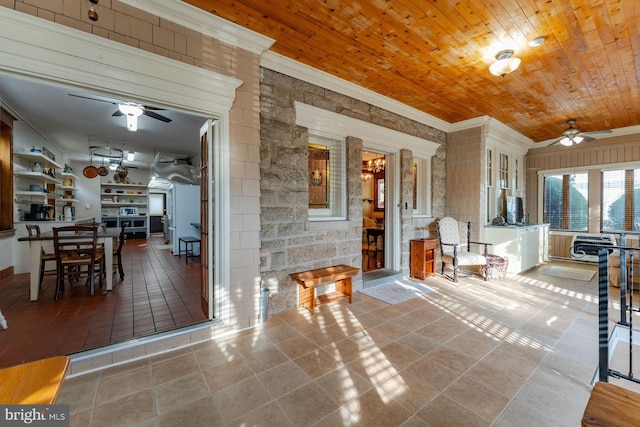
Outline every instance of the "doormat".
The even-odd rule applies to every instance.
[[[399,279],[383,284],[364,289],[359,290],[359,292],[387,303],[390,304],[395,304],[412,299],[436,290],[435,288],[416,282],[406,279]]]
[[[591,270],[568,267],[560,266],[546,266],[541,269],[541,273],[545,275],[569,279],[584,281],[591,281],[593,278],[596,272],[595,270]]]

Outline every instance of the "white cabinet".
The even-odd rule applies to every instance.
[[[101,183],[101,202],[102,222],[106,223],[108,227],[120,227],[127,222],[129,223],[125,231],[138,237],[148,236],[149,221],[147,205],[148,205],[148,193],[146,185],[139,184]],[[136,213],[132,213],[129,209],[125,214],[121,208],[134,208]]]
[[[488,248],[490,253],[508,258],[508,272],[515,274],[525,271],[543,262],[548,260],[548,240],[549,224],[535,224],[526,226],[485,226],[485,232],[484,241],[493,244]]]

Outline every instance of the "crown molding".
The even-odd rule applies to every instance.
[[[256,54],[261,55],[272,46],[275,40],[226,20],[206,11],[179,0],[120,0],[120,2],[170,21],[229,44]]]

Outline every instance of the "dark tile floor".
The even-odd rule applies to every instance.
[[[126,242],[123,253],[124,281],[115,274],[113,291],[105,293],[98,292],[91,298],[87,286],[67,287],[59,301],[54,301],[55,276],[45,276],[43,283],[44,288],[37,302],[29,302],[29,274],[19,274],[0,282],[0,306],[10,328],[0,332],[0,368],[55,355],[65,355],[127,340],[194,324],[206,320],[200,306],[200,264],[197,258],[190,258],[186,265],[184,256],[180,258],[173,255],[162,238],[153,235],[148,239],[131,239]]]

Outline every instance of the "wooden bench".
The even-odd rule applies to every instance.
[[[53,404],[56,400],[64,378],[68,369],[70,358],[65,356],[57,356],[6,368],[0,370],[0,403],[5,404]]]
[[[291,279],[295,281],[300,285],[299,300],[299,305],[310,310],[311,314],[314,314],[315,307],[348,298],[350,304],[352,301],[352,277],[358,274],[359,268],[353,267],[346,265],[339,265],[335,266],[323,268],[290,274]],[[315,296],[315,286],[327,284],[336,282],[336,291],[331,293]]]
[[[640,424],[640,394],[607,382],[597,382],[593,388],[582,419],[582,426],[606,426],[611,427],[620,426],[635,426]]]

